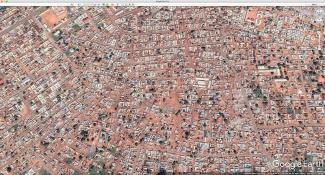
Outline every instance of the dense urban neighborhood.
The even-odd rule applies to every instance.
[[[154,6],[150,7],[126,6],[71,6],[43,7],[0,7],[0,175],[22,174],[26,175],[47,174],[55,175],[110,174],[165,174],[171,172],[232,173],[325,173],[325,37],[324,33],[325,7],[188,7]]]

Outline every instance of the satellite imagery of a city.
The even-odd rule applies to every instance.
[[[324,31],[325,7],[317,6],[302,7],[292,6],[148,6],[28,6],[0,7],[0,175],[98,175],[119,174],[123,175],[160,174],[325,174],[325,35]]]

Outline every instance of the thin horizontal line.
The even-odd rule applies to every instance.
[[[325,3],[248,3],[250,2],[244,3],[237,3],[233,2],[227,3],[224,2],[220,3],[179,3],[161,2],[157,1],[159,2],[149,3],[66,3],[54,2],[48,3],[48,2],[26,3],[6,2],[0,3],[0,6],[325,6]]]

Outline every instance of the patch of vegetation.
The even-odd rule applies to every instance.
[[[9,132],[16,132],[18,129],[18,124],[16,124],[12,126],[9,130]]]
[[[54,41],[56,42],[60,40],[61,38],[62,40],[62,31],[58,30],[54,32],[52,36]]]
[[[253,92],[257,98],[263,98],[265,96],[262,92],[262,90],[260,86],[257,86],[253,91]]]
[[[97,170],[97,168],[93,167],[94,168],[90,168],[88,174],[91,175],[98,175]]]
[[[313,156],[309,154],[306,152],[304,154],[304,162],[307,163],[311,163],[313,159]]]
[[[263,104],[266,105],[268,104],[268,101],[266,96],[264,95],[262,99]]]
[[[80,134],[82,137],[81,136],[81,141],[85,141],[89,136],[89,134],[88,130],[81,130]]]
[[[69,50],[71,49],[68,49],[64,52],[66,56],[69,56],[73,53]]]
[[[80,26],[77,24],[73,24],[72,27],[74,30],[78,31],[82,29],[81,26]]]
[[[116,148],[112,146],[108,148],[108,150],[111,154],[115,155],[116,153]]]
[[[50,175],[52,174],[45,169],[41,169],[38,174],[41,175]]]
[[[65,163],[70,164],[73,162],[73,159],[69,157],[67,158],[65,158],[64,161]]]
[[[98,115],[98,120],[103,120],[107,118],[107,114],[101,113]]]
[[[296,166],[292,169],[291,169],[289,173],[293,175],[297,175],[302,174],[300,172],[300,168],[297,166]]]
[[[105,171],[107,170],[102,169],[100,170],[99,171],[99,175],[107,175],[109,174]]]
[[[108,175],[109,174],[105,169],[92,165],[91,165],[88,172],[88,175]]]
[[[167,174],[166,170],[162,167],[161,168],[160,166],[159,171],[157,175],[166,175]]]
[[[263,98],[263,102],[267,101],[267,96],[264,95]]]
[[[289,106],[287,108],[287,113],[290,114],[294,114],[294,113],[293,109]]]
[[[0,12],[4,12],[5,11],[7,7],[0,7]]]
[[[80,173],[76,171],[74,171],[72,175],[80,175]]]
[[[245,175],[245,173],[239,172],[236,172],[232,173],[232,175]]]
[[[59,36],[53,35],[53,38],[56,43],[58,41],[62,38]]]
[[[42,143],[41,144],[46,147],[49,145],[49,142],[45,140],[44,140],[40,142]]]
[[[222,112],[218,112],[218,113],[221,117],[225,117],[224,113]]]
[[[105,24],[100,23],[102,24],[98,24],[96,25],[98,29],[101,29],[99,30],[103,29],[104,25]]]

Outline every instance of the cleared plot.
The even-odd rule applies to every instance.
[[[54,7],[47,10],[43,13],[40,15],[42,23],[43,23],[48,27],[52,29],[58,25],[65,19],[66,15],[66,9],[63,7]]]

